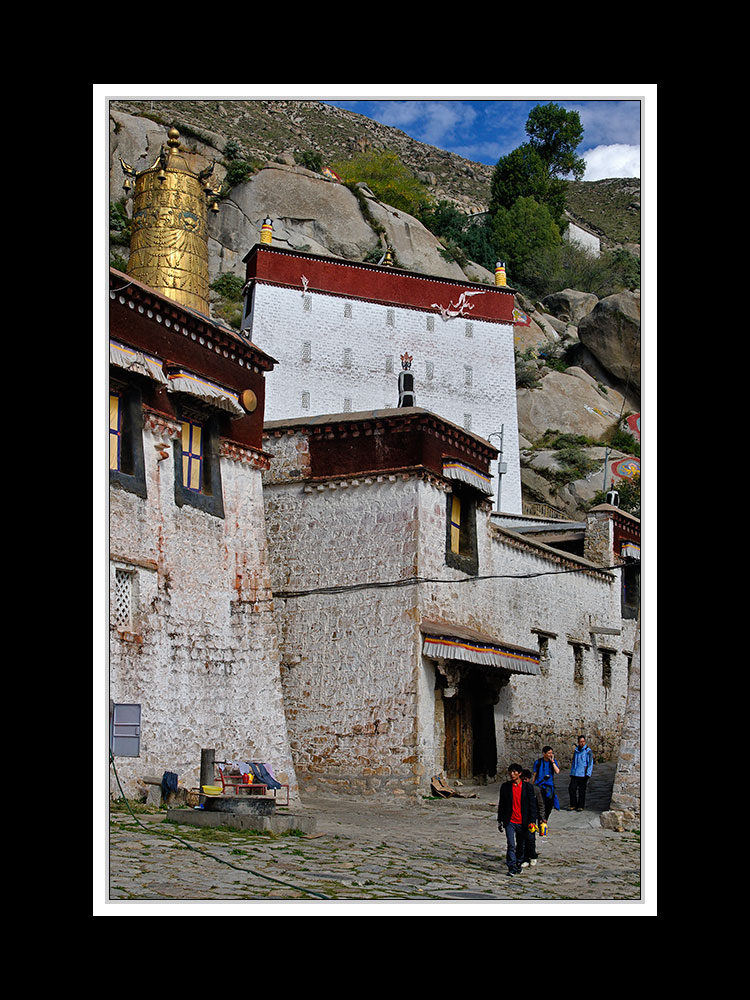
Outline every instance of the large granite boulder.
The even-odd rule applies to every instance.
[[[627,386],[640,393],[641,373],[641,324],[640,291],[623,291],[600,300],[592,311],[582,318],[578,325],[578,333],[581,344],[590,352],[601,367],[623,386]]]
[[[583,318],[595,308],[599,300],[594,294],[567,288],[551,294],[542,299],[542,304],[549,313],[567,324],[578,325]]]
[[[532,442],[540,439],[548,428],[564,433],[582,435],[594,441],[604,440],[618,421],[623,403],[623,397],[611,388],[605,393],[593,378],[580,368],[572,367],[563,372],[551,371],[542,378],[537,388],[520,388],[517,392],[519,433]]]

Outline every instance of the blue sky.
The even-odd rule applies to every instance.
[[[530,112],[536,105],[553,101],[569,111],[578,111],[584,130],[584,138],[577,151],[587,163],[585,181],[611,177],[640,177],[641,129],[641,102],[636,99],[562,99],[554,96],[546,100],[440,99],[386,99],[330,100],[326,102],[400,129],[414,139],[492,166],[503,156],[528,140],[524,128]]]

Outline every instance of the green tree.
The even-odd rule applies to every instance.
[[[519,197],[531,197],[541,204],[545,202],[548,188],[548,172],[540,155],[530,143],[526,143],[499,160],[493,171],[491,181],[489,211],[494,215],[499,208],[510,209]]]
[[[547,105],[537,105],[529,114],[525,129],[531,145],[539,155],[546,166],[549,178],[561,178],[572,174],[575,180],[580,180],[584,174],[586,165],[584,159],[577,155],[575,151],[583,138],[584,131],[578,112],[567,111],[554,102]]]
[[[574,152],[584,136],[578,112],[568,112],[558,105],[552,103],[547,105],[538,105],[528,115],[526,130],[529,140],[498,161],[492,175],[489,211],[494,215],[502,208],[510,210],[518,198],[533,198],[538,204],[546,206],[558,227],[562,229],[566,198],[566,177],[571,175],[579,180],[585,170],[585,161]]]
[[[510,209],[498,208],[493,221],[495,239],[499,257],[505,260],[508,271],[510,284],[518,280],[523,281],[536,254],[543,250],[558,246],[561,242],[560,230],[547,207],[540,204],[530,197],[519,197]]]

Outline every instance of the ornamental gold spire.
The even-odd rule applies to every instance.
[[[213,211],[218,211],[215,192],[207,185],[215,163],[198,173],[191,170],[180,147],[179,134],[176,128],[169,128],[166,149],[163,145],[152,167],[137,172],[121,158],[121,166],[126,176],[124,187],[128,190],[134,177],[134,187],[131,246],[127,273],[137,280],[181,304],[209,316],[209,287],[207,221],[208,200]]]

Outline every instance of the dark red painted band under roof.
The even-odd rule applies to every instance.
[[[363,299],[391,305],[430,310],[439,313],[439,309],[458,308],[463,292],[477,293],[465,299],[469,305],[462,318],[513,323],[514,291],[509,288],[418,274],[387,267],[322,257],[265,245],[257,244],[242,260],[246,265],[246,281],[264,281],[298,289]]]

